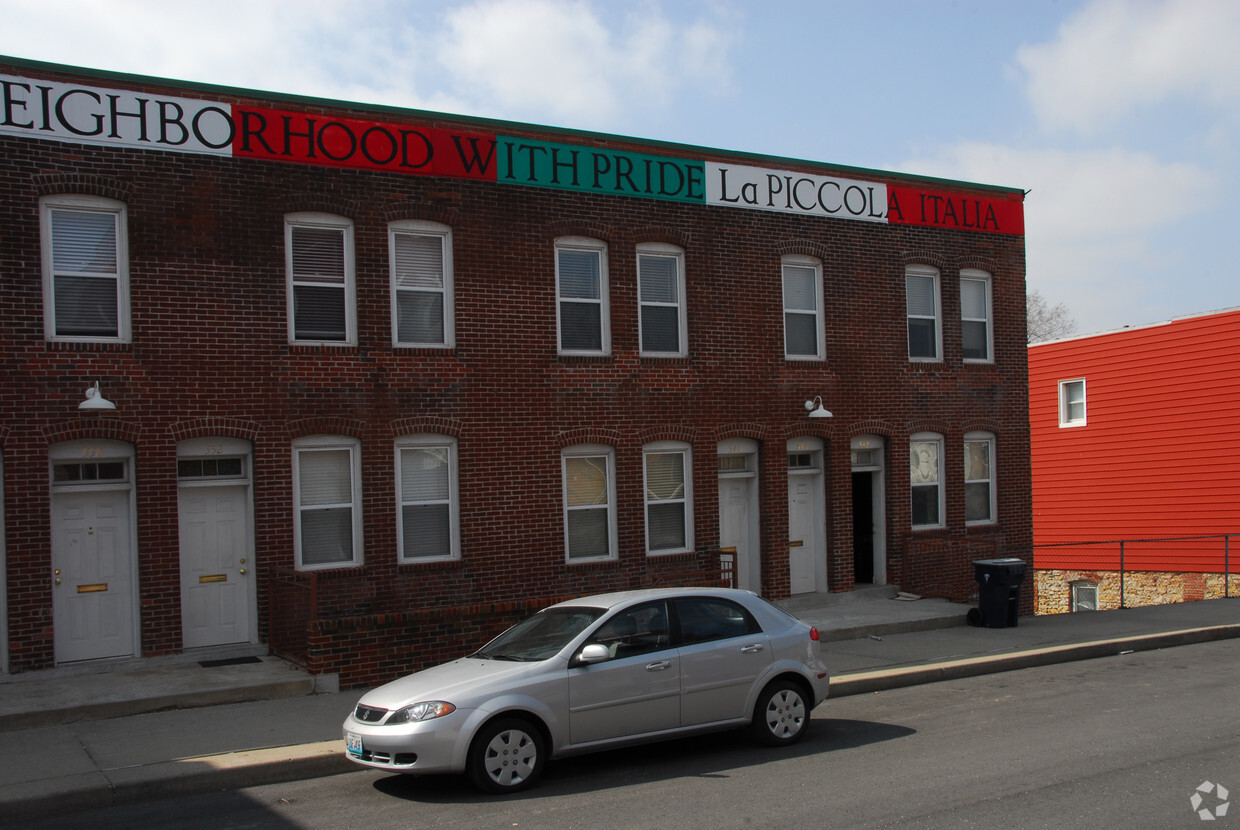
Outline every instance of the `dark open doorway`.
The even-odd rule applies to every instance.
[[[852,472],[853,531],[854,571],[854,582],[860,584],[874,582],[874,537],[873,472]]]

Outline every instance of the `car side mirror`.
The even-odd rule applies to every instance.
[[[611,658],[610,651],[607,646],[595,643],[586,645],[578,654],[576,662],[579,665],[588,665],[605,661]]]

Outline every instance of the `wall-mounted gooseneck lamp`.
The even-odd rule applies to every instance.
[[[806,400],[804,404],[805,408],[809,413],[808,417],[813,418],[829,418],[833,417],[833,413],[823,407],[821,396],[815,396],[813,400]]]
[[[79,410],[95,410],[99,411],[116,409],[115,403],[103,397],[100,389],[100,385],[97,380],[93,387],[88,387],[85,391],[85,398],[79,405]]]

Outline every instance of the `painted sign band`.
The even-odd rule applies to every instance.
[[[1022,193],[971,194],[808,173],[629,152],[590,145],[575,145],[400,122],[367,120],[324,113],[257,107],[0,75],[0,134],[66,142],[279,161],[303,164],[498,182],[508,184],[870,222],[1017,235],[1024,234]]]

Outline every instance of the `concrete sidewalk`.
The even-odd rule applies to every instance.
[[[315,679],[275,658],[250,656],[239,661],[142,661],[130,670],[89,673],[80,668],[0,677],[0,728],[6,751],[0,754],[0,823],[178,795],[303,779],[359,770],[344,758],[340,724],[364,690],[335,691],[329,678]],[[968,607],[930,599],[911,601],[851,598],[791,610],[820,629],[832,675],[832,697],[880,691],[909,685],[1240,636],[1240,597],[1118,611],[1021,618],[1016,628],[972,628],[963,624]],[[817,713],[829,716],[830,700]]]

